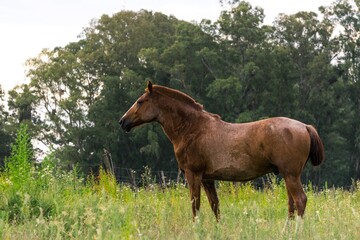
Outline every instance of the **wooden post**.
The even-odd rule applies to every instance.
[[[166,188],[166,178],[163,171],[161,171],[160,174],[161,174],[162,184],[163,188]]]
[[[130,175],[133,187],[135,190],[137,188],[136,181],[136,171],[131,169],[130,169]]]
[[[114,170],[111,154],[106,148],[103,148],[103,160],[105,167],[106,172],[112,174],[114,177]]]
[[[181,171],[182,170],[178,169],[177,180],[177,186],[179,184],[180,180]]]

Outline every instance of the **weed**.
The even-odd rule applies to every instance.
[[[27,188],[32,176],[34,170],[33,165],[31,161],[33,158],[32,148],[31,144],[31,140],[27,132],[27,124],[21,124],[19,130],[17,134],[16,142],[11,147],[12,149],[10,157],[5,160],[5,175],[11,183],[12,187],[15,191],[22,188]]]

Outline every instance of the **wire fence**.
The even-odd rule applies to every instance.
[[[101,166],[108,172],[112,173],[116,177],[117,181],[121,183],[125,183],[129,184],[135,188],[142,186],[146,186],[152,184],[160,184],[162,187],[166,187],[170,185],[182,183],[186,183],[183,175],[179,168],[178,171],[163,171],[165,170],[157,171],[152,171],[150,167],[145,166],[141,169],[122,168],[114,166],[114,163],[110,151],[104,147],[103,152],[103,156]],[[99,168],[92,172],[99,172]],[[94,167],[100,167],[100,165]]]
[[[165,187],[170,186],[176,184],[186,184],[185,178],[183,174],[180,170],[176,171],[152,171],[149,167],[145,167],[142,169],[136,169],[126,168],[114,167],[114,175],[119,182],[122,183],[129,184],[134,187],[138,187],[146,185],[155,184],[162,185],[160,186]]]
[[[85,173],[85,175],[91,176],[91,175],[95,177],[95,180],[99,175],[101,167],[108,173],[113,174],[118,182],[122,184],[129,185],[134,188],[151,185],[160,185],[161,187],[165,187],[172,186],[178,184],[186,184],[185,176],[179,168],[177,171],[171,170],[152,170],[150,167],[146,166],[140,169],[127,168],[117,167],[113,167],[109,168],[102,164],[85,164],[87,165],[79,164],[75,165],[71,164],[66,167],[67,170],[73,170],[75,167],[81,169],[81,172]]]
[[[137,188],[145,186],[154,185],[159,185],[162,187],[167,187],[179,184],[187,185],[186,181],[185,176],[179,168],[178,171],[160,170],[153,171],[153,170],[146,166],[141,169],[124,168],[118,167],[113,167],[112,173],[113,173],[117,181],[122,184],[129,185],[133,188]],[[265,175],[265,176],[258,178],[249,182],[256,188],[263,188],[268,186],[279,180],[278,176],[272,175]],[[242,184],[240,181],[234,184]],[[94,167],[99,167],[98,165]],[[96,170],[92,172],[97,172]]]
[[[118,167],[114,167],[111,163],[111,168],[107,168],[105,164],[101,164],[97,165],[77,165],[77,167],[81,168],[87,172],[93,174],[97,176],[101,167],[107,171],[107,172],[111,172],[119,183],[131,186],[132,188],[136,189],[140,187],[146,187],[152,185],[158,185],[164,188],[175,185],[180,184],[186,185],[186,180],[184,174],[178,168],[178,171],[170,170],[153,170],[146,166],[141,169],[124,168]],[[276,175],[272,174],[268,174],[264,176],[250,181],[255,188],[260,189],[271,187],[275,183],[279,183],[283,177]],[[327,185],[323,186],[318,186],[311,183],[303,179],[304,188],[311,186],[312,190],[316,191],[320,191],[325,190],[329,188],[336,188]],[[359,181],[355,181],[350,185],[341,187],[342,189],[352,191],[359,189]],[[69,170],[75,166],[68,166]],[[237,184],[243,184],[241,183],[234,183]]]
[[[170,186],[174,184],[186,184],[185,178],[180,170],[176,171],[153,171],[148,167],[143,167],[143,169],[139,169],[123,168],[114,166],[112,158],[111,153],[108,149],[104,148],[102,162],[97,166],[92,166],[99,169],[92,170],[93,173],[99,172],[100,165],[108,172],[112,173],[116,178],[118,182],[128,184],[135,188],[142,186],[147,186],[153,184],[159,184],[163,187]],[[268,174],[264,176],[251,181],[251,184],[256,188],[266,188],[266,187],[279,182],[279,177],[272,174]],[[318,189],[317,185],[312,184],[312,186]],[[91,168],[91,166],[86,166]]]

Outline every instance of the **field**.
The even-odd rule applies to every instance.
[[[235,185],[230,182],[218,182],[218,192],[220,200],[221,220],[217,223],[202,191],[200,216],[193,222],[191,213],[189,191],[184,184],[170,184],[166,189],[152,183],[150,171],[143,179],[143,187],[134,189],[126,185],[119,185],[113,176],[101,170],[98,177],[81,178],[77,170],[64,171],[57,167],[59,161],[51,154],[42,161],[41,165],[35,166],[30,162],[31,156],[26,129],[21,129],[11,155],[6,161],[4,168],[0,175],[0,235],[2,239],[202,239],[360,239],[360,183],[354,183],[351,191],[325,187],[323,191],[316,192],[311,185],[305,186],[308,198],[308,203],[304,219],[287,221],[287,197],[284,182],[273,176],[268,176],[269,184],[262,190],[256,189],[250,184]]]
[[[339,189],[326,189],[320,192],[312,192],[311,186],[307,187],[308,203],[305,219],[286,223],[287,211],[287,197],[283,182],[273,183],[267,188],[263,190],[257,190],[249,184],[239,185],[223,182],[219,184],[218,189],[221,211],[221,219],[219,223],[216,222],[204,193],[202,193],[200,217],[193,223],[191,213],[189,192],[185,185],[174,185],[168,188],[164,189],[152,185],[134,190],[127,186],[118,185],[113,177],[102,172],[98,181],[91,179],[85,180],[77,177],[75,172],[59,172],[55,174],[50,168],[40,170],[41,174],[30,179],[25,188],[19,188],[15,192],[8,179],[1,177],[0,208],[0,233],[3,239],[360,239],[360,188],[351,192]]]

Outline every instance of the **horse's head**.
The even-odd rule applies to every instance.
[[[123,116],[120,120],[119,123],[124,130],[128,132],[133,128],[144,123],[155,121],[159,113],[158,109],[154,103],[155,100],[153,94],[151,81],[148,81],[147,86],[146,92],[139,98],[137,100],[133,105]]]

